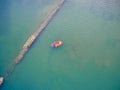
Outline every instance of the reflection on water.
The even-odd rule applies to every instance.
[[[118,0],[74,0],[75,5],[76,4],[79,4],[79,7],[80,5],[83,9],[83,7],[89,9],[91,13],[96,14],[94,15],[99,16],[105,19],[110,20],[117,19],[115,20],[120,20],[120,16],[119,18],[120,14],[120,1]]]

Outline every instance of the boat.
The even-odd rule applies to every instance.
[[[55,48],[56,47],[62,46],[63,42],[60,40],[56,40],[58,41],[54,41],[51,43],[51,47]]]
[[[2,77],[0,77],[0,84],[1,86],[4,80],[4,78]]]

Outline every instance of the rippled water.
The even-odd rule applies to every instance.
[[[61,9],[55,16],[48,26],[44,31],[39,37],[23,60],[20,64],[16,66],[15,70],[9,77],[5,82],[1,88],[1,90],[120,90],[120,74],[119,70],[120,66],[120,13],[120,0],[67,0]],[[33,32],[34,32],[37,27],[44,18],[46,14],[49,10],[51,6],[56,0],[26,0],[16,1],[14,0],[8,1],[0,0],[0,12],[3,14],[0,14],[0,58],[1,63],[0,64],[0,75],[4,75],[5,72],[9,67],[15,57],[21,48],[28,36]],[[63,46],[55,49],[51,48],[50,43],[53,41],[59,39],[63,40]]]

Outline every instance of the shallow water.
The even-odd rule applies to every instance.
[[[17,65],[14,72],[10,75],[1,88],[3,90],[120,90],[120,74],[119,70],[120,66],[120,16],[120,4],[119,0],[75,0],[67,0],[59,12],[58,12],[50,23],[42,33],[37,40],[33,45],[30,50],[20,64]],[[47,2],[49,0],[36,0],[36,2],[32,1],[25,0],[17,1],[13,0],[10,2],[6,0],[2,2],[0,11],[3,13],[0,16],[1,21],[0,22],[0,38],[0,62],[1,60],[0,67],[0,75],[3,75],[10,65],[15,57],[18,53],[28,36],[35,30],[40,23],[45,17],[45,15],[49,10],[51,6],[56,0],[52,0]],[[63,46],[55,49],[51,48],[50,43],[55,40],[59,40],[63,40]]]

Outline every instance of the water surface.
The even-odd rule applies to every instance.
[[[15,70],[9,77],[2,86],[2,90],[120,90],[120,74],[119,70],[120,66],[120,13],[120,4],[119,0],[67,0],[59,12],[58,12],[50,23],[36,41],[33,45],[28,53],[21,63],[17,66]],[[36,0],[36,2],[32,0],[28,1],[26,0],[22,1],[16,1],[12,0],[12,2],[2,2],[2,9],[0,9],[3,15],[6,15],[5,19],[1,14],[0,18],[5,22],[1,23],[0,21],[0,37],[0,61],[3,63],[0,63],[0,74],[3,75],[8,68],[10,64],[21,48],[27,38],[37,27],[44,18],[46,14],[49,10],[51,6],[57,0]],[[63,46],[55,49],[51,48],[50,43],[55,40],[59,40],[59,39],[63,40]],[[8,13],[7,16],[5,13]],[[5,8],[5,6],[9,6]]]

